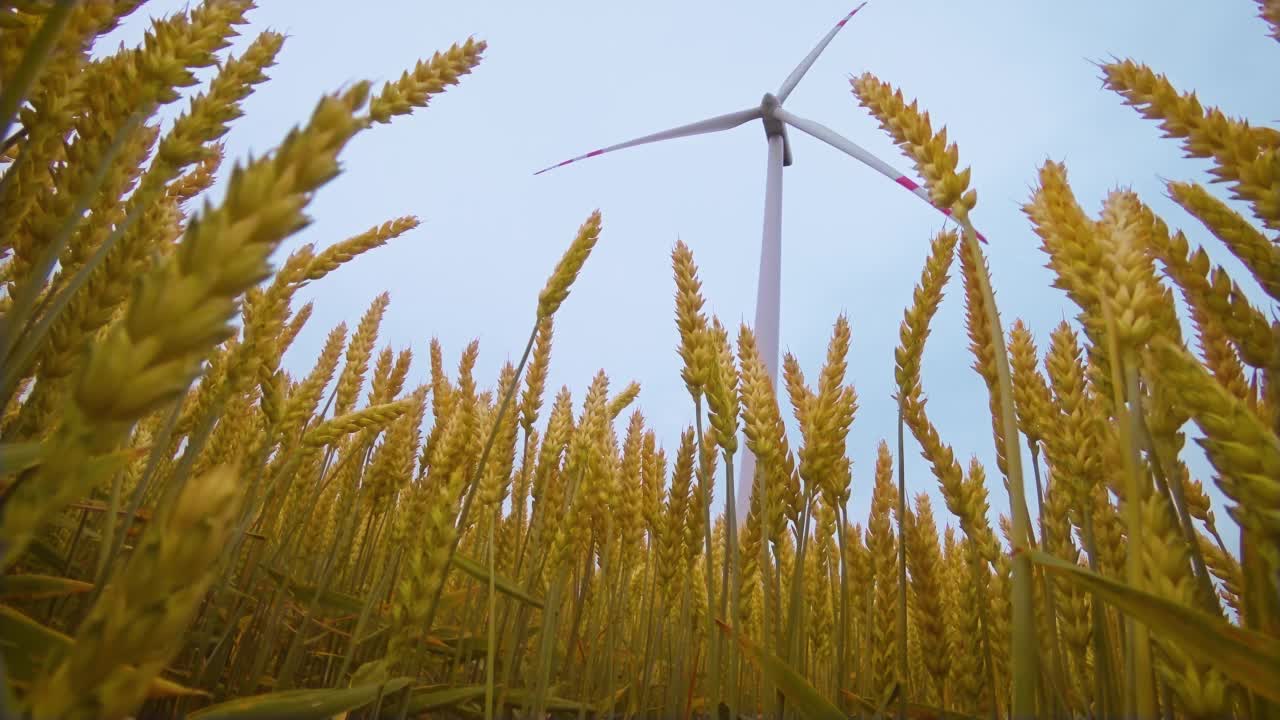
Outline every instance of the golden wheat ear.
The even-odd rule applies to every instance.
[[[183,646],[185,632],[215,575],[215,563],[233,529],[243,491],[242,483],[226,465],[189,482],[165,520],[149,526],[129,563],[100,597],[81,624],[68,656],[35,683],[29,696],[33,717],[81,717],[124,718],[143,701],[153,680]]]

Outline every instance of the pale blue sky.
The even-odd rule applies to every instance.
[[[765,141],[757,122],[723,133],[623,151],[534,178],[531,171],[593,148],[751,105],[777,86],[850,5],[844,0],[797,3],[290,2],[265,0],[235,47],[267,27],[289,35],[269,83],[248,100],[226,141],[232,159],[266,151],[309,113],[320,94],[359,79],[390,80],[419,59],[471,35],[490,42],[481,67],[426,109],[360,136],[342,157],[347,171],[319,194],[310,209],[317,223],[289,243],[329,244],[398,215],[418,214],[423,227],[344,268],[302,294],[317,301],[315,314],[285,362],[295,374],[308,369],[328,329],[341,320],[354,325],[375,294],[391,291],[382,340],[417,353],[413,383],[427,376],[427,340],[439,337],[451,365],[471,338],[481,339],[480,377],[491,382],[504,360],[516,358],[530,329],[537,293],[581,221],[597,206],[605,216],[603,237],[557,318],[550,390],[567,383],[578,401],[596,369],[606,368],[618,389],[633,378],[644,385],[639,404],[669,446],[693,414],[679,374],[669,252],[678,236],[693,248],[710,308],[732,327],[753,316],[764,184]],[[1025,317],[1043,350],[1053,325],[1076,311],[1050,283],[1038,242],[1021,210],[1045,158],[1066,161],[1077,196],[1092,214],[1108,190],[1129,185],[1196,243],[1209,240],[1196,223],[1164,197],[1160,178],[1204,180],[1205,162],[1181,159],[1177,146],[1101,86],[1095,60],[1132,56],[1228,111],[1268,125],[1280,119],[1275,80],[1280,54],[1250,0],[1092,0],[1080,2],[873,0],[837,37],[786,104],[790,111],[825,124],[903,169],[911,167],[850,94],[847,76],[871,71],[919,100],[957,144],[980,197],[974,221],[990,239],[989,256],[1005,324]],[[784,175],[782,344],[812,374],[821,363],[834,316],[847,311],[854,329],[850,376],[862,400],[848,443],[854,460],[853,517],[865,519],[876,443],[895,434],[892,369],[899,322],[940,217],[919,200],[847,157],[793,130],[794,165]],[[930,337],[923,375],[931,415],[963,461],[974,453],[990,467],[993,510],[1008,508],[994,468],[985,386],[971,369],[958,286],[954,280]],[[908,483],[931,493],[940,520],[949,519],[926,466],[908,437]],[[142,12],[118,36],[134,43],[141,31]],[[145,11],[160,15],[184,4],[158,1]],[[1207,466],[1193,447],[1194,470],[1207,480]],[[1217,492],[1219,522],[1229,522]]]

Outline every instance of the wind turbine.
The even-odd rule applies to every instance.
[[[537,171],[536,175],[617,150],[673,139],[728,130],[754,120],[762,121],[768,148],[763,230],[754,328],[762,357],[772,383],[776,386],[779,350],[782,169],[792,164],[793,158],[788,133],[788,125],[853,157],[911,192],[933,206],[926,190],[910,178],[855,143],[821,124],[798,116],[784,109],[784,102],[835,36],[867,3],[863,2],[841,19],[817,44],[784,81],[776,93],[766,93],[758,106],[705,119],[591,151]],[[737,493],[738,517],[747,517],[754,467],[754,455],[746,451]],[[950,208],[934,208],[950,216]]]

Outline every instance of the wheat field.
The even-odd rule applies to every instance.
[[[978,200],[957,147],[914,100],[870,73],[849,80],[854,101],[893,139],[952,223],[932,237],[894,350],[898,433],[878,445],[868,517],[850,517],[851,463],[845,444],[859,401],[847,371],[852,317],[833,318],[827,355],[813,378],[787,353],[775,388],[749,326],[731,327],[708,311],[693,251],[680,241],[670,250],[674,314],[693,423],[677,437],[659,437],[639,408],[640,387],[597,374],[582,398],[548,386],[556,315],[606,231],[600,211],[582,220],[539,296],[527,298],[528,344],[495,378],[476,378],[479,342],[450,358],[433,339],[427,359],[379,342],[389,295],[379,295],[354,324],[332,327],[310,369],[294,375],[281,360],[314,311],[294,296],[419,225],[417,217],[398,217],[327,247],[305,245],[273,264],[274,251],[306,225],[311,195],[339,173],[342,150],[356,136],[421,110],[480,66],[486,43],[470,38],[424,59],[381,87],[354,81],[317,100],[309,118],[259,158],[224,159],[222,137],[273,64],[285,37],[263,31],[236,57],[224,52],[254,6],[249,0],[208,0],[152,23],[142,44],[106,53],[94,45],[143,4],[142,0],[0,3],[0,718],[849,718],[1280,718],[1280,329],[1272,303],[1280,299],[1280,130],[1226,115],[1143,64],[1119,59],[1101,65],[1104,84],[1191,157],[1208,160],[1216,187],[1170,179],[1165,189],[1184,214],[1160,218],[1134,191],[1115,190],[1093,211],[1078,205],[1064,164],[1046,160],[1021,208],[1075,317],[1036,331],[998,306],[984,246],[969,220]],[[921,357],[945,291],[964,303],[971,366],[987,385],[995,464],[964,463],[931,421]],[[1248,271],[1234,278],[1175,225],[1200,225]],[[902,458],[924,456],[945,505],[909,491]],[[748,513],[737,517],[733,495],[745,452],[757,458]],[[1259,30],[1280,40],[1280,2],[1258,0]],[[235,163],[220,201],[206,194],[223,163]],[[1193,477],[1187,458],[1204,456],[1213,476]],[[158,116],[189,96],[163,133]],[[411,366],[430,380],[409,387]],[[1214,508],[1209,483],[1227,500]]]

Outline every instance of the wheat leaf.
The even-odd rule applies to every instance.
[[[736,634],[732,628],[717,620],[722,632],[732,638],[736,639],[747,655],[756,662],[767,679],[786,696],[788,703],[788,710],[794,710],[803,720],[846,720],[846,715],[822,695],[788,664],[768,651],[755,646],[744,637]]]
[[[541,609],[545,606],[542,601],[526,593],[514,582],[507,578],[495,573],[492,578],[495,588],[502,593],[537,608]],[[458,568],[478,581],[486,584],[490,583],[490,573],[488,568],[460,554],[455,554],[454,561]]]
[[[1200,611],[1174,603],[1099,575],[1087,569],[1036,550],[1028,553],[1032,561],[1086,590],[1094,592],[1121,611],[1147,626],[1151,632],[1178,644],[1234,681],[1271,700],[1280,702],[1280,644],[1258,633],[1232,625],[1221,619]]]
[[[412,682],[410,678],[398,678],[383,684],[371,684],[350,688],[291,690],[239,698],[202,709],[188,716],[193,720],[321,720],[362,707],[375,701],[380,695],[385,696],[402,690]]]
[[[93,588],[93,584],[64,577],[34,574],[12,574],[0,577],[0,600],[30,600],[45,599],[87,592]]]

